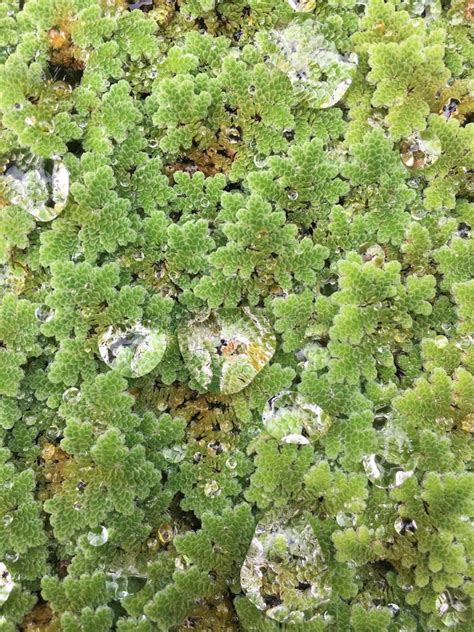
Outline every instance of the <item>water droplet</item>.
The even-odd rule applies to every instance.
[[[158,140],[154,139],[150,139],[148,144],[151,149],[154,149],[159,146],[157,145],[159,144]]]
[[[169,448],[165,448],[162,450],[163,458],[170,463],[179,463],[184,459],[185,455],[185,451],[183,446],[174,446]]]
[[[231,144],[235,144],[241,141],[241,132],[240,128],[234,127],[227,127],[225,131],[225,136],[229,143]]]
[[[281,439],[281,443],[292,444],[302,445],[306,445],[310,444],[310,442],[308,438],[303,436],[304,435],[296,434],[288,434],[290,435],[286,435]]]
[[[256,608],[264,612],[266,616],[281,623],[303,623],[317,617],[323,613],[331,595],[331,587],[327,578],[327,568],[320,545],[307,519],[301,514],[290,516],[275,517],[271,514],[258,524],[241,571],[240,578],[243,591]]]
[[[226,467],[231,470],[235,470],[238,464],[237,460],[233,457],[229,457],[226,461]]]
[[[437,336],[434,341],[437,348],[441,349],[446,347],[449,343],[447,337],[443,336]]]
[[[356,520],[356,518],[354,514],[350,514],[342,512],[338,512],[336,515],[336,521],[339,526],[346,528],[355,526]]]
[[[298,199],[298,195],[299,195],[297,191],[291,191],[291,190],[287,192],[287,196],[289,200],[294,201],[295,201]]]
[[[406,518],[402,518],[398,517],[394,524],[394,528],[399,535],[407,535],[415,533],[417,529],[416,521]]]
[[[77,252],[71,255],[71,260],[76,263],[84,260],[84,253],[82,252]]]
[[[258,318],[247,309],[231,309],[213,312],[206,320],[195,320],[180,328],[178,339],[180,350],[187,368],[198,385],[205,390],[227,394],[237,393],[247,386],[269,361],[274,354],[276,342],[275,337],[267,322],[262,317]]]
[[[178,570],[184,570],[188,567],[190,562],[189,558],[184,555],[180,555],[175,558],[175,568]]]
[[[292,9],[298,12],[311,12],[315,8],[316,4],[316,0],[288,0],[288,3]]]
[[[164,544],[166,544],[172,541],[174,536],[174,532],[173,527],[171,524],[164,524],[158,529],[157,534],[160,541]]]
[[[371,454],[363,457],[362,461],[364,469],[366,473],[367,477],[375,486],[380,487],[386,487],[383,483],[383,468],[377,463],[377,459],[375,454]]]
[[[149,76],[150,79],[155,80],[158,75],[158,70],[156,69],[151,69],[148,76]]]
[[[26,171],[14,165],[9,168],[6,172],[7,181],[14,195],[11,199],[12,203],[22,207],[39,221],[47,222],[56,218],[66,205],[69,193],[69,172],[63,163],[58,159],[48,161],[44,160],[39,162],[36,167]]]
[[[57,426],[53,424],[47,429],[46,434],[49,439],[54,440],[58,438],[62,434],[62,430]]]
[[[221,491],[217,481],[213,480],[205,484],[204,489],[204,494],[208,497],[216,497],[220,495]]]
[[[256,91],[256,89],[255,85],[252,84],[248,86],[248,94],[250,95],[254,95]]]
[[[402,485],[403,483],[414,475],[414,471],[413,470],[403,471],[405,470],[400,470],[396,472],[394,482],[394,487],[397,487]]]
[[[307,19],[303,21],[295,20],[282,29],[275,29],[266,34],[262,33],[259,37],[259,44],[263,51],[269,53],[271,62],[288,76],[292,84],[295,95],[315,108],[328,108],[339,102],[350,87],[358,64],[358,56],[353,53],[348,56],[339,53],[335,45],[327,40],[320,31],[318,24],[314,19]]]
[[[4,563],[0,561],[0,606],[7,601],[14,587],[14,583],[11,575],[8,569]]]
[[[126,377],[140,377],[152,371],[160,362],[165,352],[167,341],[166,335],[157,329],[153,330],[140,324],[136,323],[127,329],[111,326],[98,338],[99,352],[102,359],[106,364]]]
[[[402,163],[408,168],[421,169],[428,167],[435,163],[441,154],[441,142],[435,137],[431,138],[425,135],[416,132],[401,142],[400,149],[400,155]]]
[[[76,502],[73,506],[74,510],[79,511],[80,511],[82,507],[81,503]]]
[[[145,257],[145,256],[143,252],[137,252],[133,254],[132,258],[136,261],[143,261]]]
[[[12,522],[13,520],[13,516],[10,514],[5,514],[2,518],[2,523],[4,527],[8,527]]]
[[[326,433],[331,424],[331,420],[319,406],[307,402],[300,394],[289,391],[282,391],[268,401],[262,415],[262,420],[266,430],[271,436],[285,443],[292,443],[305,444],[309,443],[308,437],[312,439],[321,436]]]
[[[205,197],[203,197],[202,199],[201,197],[200,203],[201,207],[206,208],[208,208],[210,204],[209,200]]]
[[[100,526],[90,530],[87,535],[88,542],[91,546],[98,547],[103,545],[107,542],[108,538],[108,529],[104,526],[100,525]]]
[[[398,616],[400,612],[400,606],[394,603],[390,603],[386,605],[390,611],[392,617],[394,617],[394,618]]]
[[[264,155],[256,154],[254,157],[254,163],[257,168],[264,168],[267,164],[267,160],[265,156]]]
[[[44,305],[38,306],[35,310],[35,315],[38,320],[43,323],[50,321],[53,318],[54,314],[53,310],[51,310],[48,306],[43,304]]]
[[[5,559],[8,561],[13,563],[18,561],[20,557],[19,553],[15,551],[11,550],[9,550],[5,552]]]
[[[451,98],[450,98],[447,103],[444,104],[442,109],[442,113],[443,115],[446,119],[447,120],[453,115],[457,112],[458,107],[460,103],[457,99]]]
[[[81,393],[79,389],[74,387],[73,387],[66,389],[63,394],[63,400],[64,402],[73,404],[79,402],[81,398]]]
[[[295,131],[292,129],[291,129],[288,128],[283,130],[283,135],[286,140],[289,141],[293,140],[295,135]]]
[[[106,581],[106,585],[107,589],[111,595],[115,599],[123,599],[129,595],[128,588],[128,577],[119,575],[121,574],[112,573],[107,576],[111,578],[110,581]]]

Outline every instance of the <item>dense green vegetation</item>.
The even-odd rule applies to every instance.
[[[473,491],[471,436],[474,430],[474,372],[473,132],[473,0],[110,0],[2,0],[0,4],[0,539],[0,632],[125,632],[182,631],[407,632],[472,629]]]

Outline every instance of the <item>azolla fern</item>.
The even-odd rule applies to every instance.
[[[407,632],[472,629],[473,491],[471,435],[474,431],[473,129],[473,1],[459,0],[1,0],[0,15],[0,632],[173,632],[196,631]]]

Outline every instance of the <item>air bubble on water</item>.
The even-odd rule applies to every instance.
[[[90,545],[96,547],[102,546],[107,542],[108,538],[108,531],[106,527],[102,525],[90,530],[87,535],[87,539]]]
[[[152,371],[160,362],[164,354],[167,343],[166,335],[158,329],[146,327],[140,323],[136,323],[128,328],[110,326],[99,338],[98,343],[100,356],[106,364],[126,377],[140,377]]]
[[[283,442],[305,444],[309,443],[309,439],[318,438],[325,434],[331,424],[331,419],[318,405],[310,404],[301,394],[290,391],[282,391],[268,400],[262,414],[262,420],[266,430],[272,437]]]
[[[13,521],[13,516],[10,514],[4,514],[2,518],[2,524],[4,527],[8,527]]]
[[[400,158],[405,167],[416,170],[425,168],[434,164],[438,159],[441,153],[441,144],[438,138],[429,136],[422,133],[414,132],[412,135],[402,141],[400,145]]]
[[[267,33],[258,34],[258,42],[264,53],[268,53],[271,62],[289,77],[296,95],[314,108],[329,108],[340,101],[351,85],[357,68],[358,58],[355,53],[348,55],[341,54],[333,43],[329,42],[320,31],[317,21],[311,19],[302,20],[294,20],[283,29],[275,29]]]
[[[204,493],[207,497],[211,497],[211,498],[219,496],[221,492],[219,485],[216,480],[214,480],[207,482],[204,486]]]
[[[203,319],[196,319],[182,326],[179,331],[178,342],[185,364],[195,382],[204,390],[226,394],[234,394],[245,388],[264,367],[274,354],[276,342],[275,336],[265,319],[245,309],[226,309],[213,312]]]
[[[316,4],[316,0],[288,0],[288,4],[294,11],[299,12],[311,12],[315,8]]]
[[[298,198],[298,192],[296,191],[288,191],[287,194],[288,199],[292,201],[296,201]]]
[[[270,515],[263,519],[257,526],[240,573],[241,586],[247,598],[268,617],[281,623],[302,623],[313,620],[325,612],[325,607],[331,597],[332,590],[328,580],[327,568],[320,545],[308,521],[303,514],[276,516]]]
[[[5,553],[5,557],[6,561],[11,562],[13,563],[18,561],[20,557],[19,553],[15,551],[11,550],[7,550]]]
[[[183,446],[173,446],[168,448],[164,448],[162,451],[163,456],[167,462],[175,464],[181,462],[185,457],[185,451]]]
[[[66,389],[63,394],[63,401],[66,403],[77,403],[80,401],[81,397],[81,393],[79,389],[75,387],[71,387],[71,388]]]
[[[11,202],[22,207],[39,221],[47,222],[56,218],[66,205],[69,193],[69,173],[66,167],[60,159],[48,160],[43,160],[25,170],[14,165],[7,169],[5,176],[13,194]]]
[[[4,604],[8,599],[14,587],[14,583],[10,572],[4,563],[0,561],[0,605]]]

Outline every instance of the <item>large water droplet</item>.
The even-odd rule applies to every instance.
[[[106,527],[101,525],[101,526],[95,528],[90,530],[87,535],[87,539],[91,546],[97,547],[101,546],[107,542],[108,538],[108,531]]]
[[[300,394],[289,391],[282,391],[268,401],[262,415],[262,420],[266,430],[273,437],[285,443],[297,443],[302,444],[309,443],[308,437],[312,439],[322,436],[327,431],[331,424],[331,418],[318,406],[307,402]]]
[[[100,337],[98,342],[100,356],[105,363],[126,377],[140,377],[152,371],[160,362],[164,354],[167,342],[166,335],[157,329],[153,330],[139,323],[137,323],[126,329],[110,326]]]
[[[178,341],[184,361],[194,380],[205,390],[227,394],[237,393],[247,386],[269,361],[274,354],[276,342],[274,335],[264,318],[258,318],[247,310],[230,309],[213,312],[205,321],[194,320],[181,328]]]
[[[11,202],[22,207],[39,221],[47,222],[56,218],[66,205],[69,193],[69,172],[60,159],[40,161],[34,168],[23,169],[13,165],[6,171],[5,175],[13,194]]]
[[[0,562],[0,605],[6,602],[10,595],[14,587],[14,582],[13,582],[11,574],[6,566],[3,562]]]
[[[292,9],[298,12],[310,12],[314,9],[316,4],[316,0],[288,0],[288,3]]]
[[[302,21],[296,20],[284,28],[260,34],[257,38],[262,51],[268,54],[272,63],[285,73],[289,77],[296,95],[314,108],[328,108],[339,102],[350,86],[356,71],[358,60],[356,53],[346,56],[338,52],[337,48],[320,33],[317,22],[311,19]]]
[[[243,591],[252,603],[269,617],[282,623],[304,623],[324,613],[325,606],[330,599],[332,590],[327,577],[327,567],[318,541],[304,514],[296,514],[290,517],[286,516],[280,517],[269,516],[258,524],[241,571],[240,578]]]
[[[441,144],[439,139],[415,132],[400,144],[400,155],[402,162],[406,167],[416,169],[422,169],[430,166],[436,162],[441,153]]]

